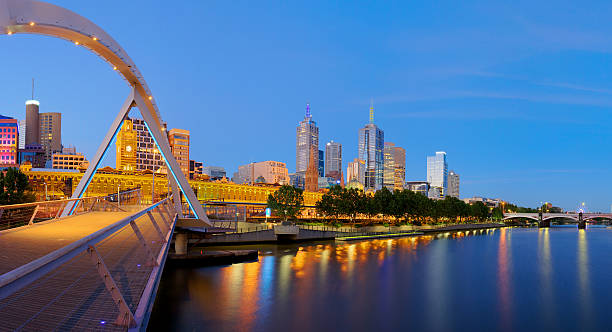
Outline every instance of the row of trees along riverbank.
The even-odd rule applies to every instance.
[[[386,187],[373,194],[366,194],[360,190],[343,188],[339,186],[332,186],[316,204],[316,211],[329,221],[349,222],[354,223],[359,220],[360,222],[371,223],[375,221],[391,224],[397,224],[408,223],[418,225],[426,223],[455,222],[482,222],[486,220],[501,220],[503,216],[502,207],[489,208],[482,201],[469,204],[451,196],[441,200],[432,200],[423,195],[407,190],[401,190],[389,191]],[[295,219],[303,207],[303,196],[301,190],[288,185],[282,187],[268,197],[268,207],[275,211],[276,215],[284,219]],[[511,208],[517,212],[529,212],[533,209],[522,208],[509,204],[505,208]]]

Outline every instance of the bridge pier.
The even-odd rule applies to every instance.
[[[581,212],[579,213],[578,224],[578,229],[586,229],[586,222],[583,218],[583,213]]]
[[[188,240],[188,234],[184,233],[175,233],[175,239],[174,243],[175,247],[175,253],[181,255],[187,254]]]
[[[543,228],[550,227],[550,220],[543,220],[543,217],[542,212],[539,212],[538,215],[538,227]]]

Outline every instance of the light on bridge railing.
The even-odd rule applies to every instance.
[[[117,70],[117,67],[115,66],[114,65],[113,70]]]
[[[35,24],[35,22],[29,22],[30,27],[31,26],[34,26]]]
[[[12,35],[14,33],[12,31],[8,31],[7,33],[8,35]]]
[[[80,43],[77,41],[75,41],[74,44],[78,46]]]
[[[154,98],[151,96],[149,96],[148,99],[151,100]]]
[[[98,38],[94,36],[92,39],[94,40],[92,41],[97,41],[98,39]]]

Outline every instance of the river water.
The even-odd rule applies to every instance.
[[[148,330],[205,331],[498,331],[553,330],[561,331],[610,330],[612,305],[612,229],[592,227],[584,231],[574,227],[528,228],[510,228],[442,234],[438,235],[341,243],[328,242],[301,244],[247,246],[261,250],[259,261],[228,266],[187,269],[168,269],[164,272]]]

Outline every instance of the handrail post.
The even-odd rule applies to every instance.
[[[158,264],[152,252],[147,244],[145,239],[137,225],[136,226],[135,220],[131,220],[130,224],[141,244],[146,252],[148,257],[150,261],[149,264],[153,266],[157,266]]]
[[[123,326],[134,327],[136,326],[136,322],[132,313],[126,303],[124,298],[112,277],[102,258],[94,246],[90,246],[87,250],[92,260],[96,266],[97,270],[112,298],[119,310],[119,315],[115,322],[118,325]]]
[[[32,225],[39,208],[39,204],[38,206],[37,204],[30,219],[28,223],[28,225]]]

